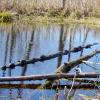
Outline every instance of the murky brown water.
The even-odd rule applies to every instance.
[[[38,57],[44,54],[45,55],[56,53],[56,52],[65,50],[66,49],[70,50],[72,48],[76,47],[80,45],[84,45],[94,43],[100,43],[100,30],[93,29],[88,27],[84,25],[72,25],[68,24],[62,25],[54,24],[46,25],[40,24],[36,24],[32,25],[15,23],[16,24],[4,25],[0,26],[0,66],[14,62],[18,61],[19,60],[26,59],[26,60],[34,57]],[[75,53],[68,56],[59,57],[54,59],[42,62],[38,62],[34,64],[27,65],[25,70],[20,66],[10,71],[8,70],[3,74],[6,76],[12,76],[40,74],[49,74],[54,72],[57,68],[59,66],[65,62],[69,60],[71,60],[79,58],[81,54],[81,52],[75,54]],[[44,90],[22,89],[0,89],[0,100],[11,100],[12,97],[15,98],[19,97],[23,100],[53,100],[56,92],[55,90]],[[74,98],[78,98],[80,100],[79,94],[83,94],[88,96],[92,96],[96,94],[93,93],[99,93],[99,90],[93,89],[94,90],[89,90],[75,89],[73,93]],[[99,65],[95,65],[96,70],[92,68],[81,63],[80,67],[82,70],[82,72],[94,72],[99,73],[100,69]],[[100,45],[96,45],[98,46],[94,46],[90,49],[84,49],[82,55],[88,54],[89,53],[96,49],[100,49]],[[96,55],[98,56],[95,56],[91,59],[89,60],[96,62],[100,62],[100,55]],[[60,92],[59,100],[64,100],[64,92],[62,89]],[[27,82],[25,83],[40,83],[40,81],[31,81]],[[0,74],[1,77],[3,73],[1,69]],[[74,69],[72,69],[71,72],[74,72]]]

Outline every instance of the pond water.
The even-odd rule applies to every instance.
[[[42,55],[46,55],[53,54],[59,51],[63,51],[67,49],[69,50],[75,47],[82,45],[82,46],[87,44],[98,43],[98,45],[94,46],[90,49],[84,49],[83,52],[74,53],[70,54],[70,56],[65,55],[67,56],[60,57],[46,61],[42,62],[38,62],[34,64],[27,65],[25,69],[19,66],[14,69],[10,71],[8,69],[4,74],[2,70],[0,70],[0,76],[12,76],[29,75],[48,74],[50,74],[54,72],[57,68],[58,67],[65,62],[67,62],[78,58],[82,55],[85,55],[91,52],[96,49],[100,49],[100,30],[93,28],[91,28],[85,25],[69,24],[50,24],[46,25],[42,24],[36,24],[32,25],[26,24],[12,23],[12,24],[0,26],[0,66],[7,65],[5,64],[13,63],[20,60],[25,59],[27,60],[35,57],[36,58],[41,56]],[[18,97],[22,99],[16,99],[18,100],[53,100],[56,92],[55,90],[46,90],[22,89],[0,89],[0,100],[12,100],[12,98],[16,98],[15,99]],[[74,98],[78,100],[81,100],[79,94],[81,94],[89,96],[94,96],[100,92],[100,91],[95,89],[89,90],[80,89],[76,89],[74,92]],[[97,65],[93,66],[97,69],[94,69],[81,63],[80,67],[83,73],[84,72],[94,72],[99,73],[100,69],[99,65]],[[99,54],[90,59],[90,61],[96,62],[100,62],[100,56]],[[64,100],[64,92],[63,90],[59,90],[60,93],[59,100]],[[30,81],[28,82],[24,82],[27,83],[39,83],[42,81]],[[74,68],[69,72],[74,72]]]

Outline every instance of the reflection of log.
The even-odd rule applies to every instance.
[[[97,78],[100,74],[90,73],[86,73],[76,74],[77,75],[75,76],[75,74],[66,74],[62,73],[63,74],[50,75],[52,74],[41,75],[37,75],[25,76],[21,76],[17,77],[19,76],[15,77],[0,77],[0,82],[4,82],[13,81],[26,81],[30,80],[28,81],[33,80],[37,80],[48,79],[52,80],[64,78],[66,79],[73,78],[75,77],[75,78]]]
[[[0,84],[0,88],[7,88],[5,89],[13,88],[17,88],[15,89],[20,88],[21,88],[28,89],[26,88],[31,89],[38,89],[36,88],[42,84]],[[93,88],[98,89],[98,86],[95,86],[95,84],[84,84],[78,85],[80,84],[74,84],[73,89],[95,89]],[[59,88],[60,90],[65,88],[65,86],[68,88],[66,89],[70,89],[72,85],[70,84],[67,85],[68,84],[64,85],[57,85],[46,87],[48,89],[55,89]],[[43,89],[45,88],[40,88]]]
[[[81,46],[74,48],[70,51],[66,50],[63,52],[59,51],[58,53],[52,54],[47,56],[43,55],[42,56],[38,58],[34,58],[29,60],[23,60],[16,63],[11,63],[13,64],[7,65],[2,67],[2,70],[6,70],[6,68],[10,68],[13,69],[17,66],[23,66],[27,64],[34,64],[36,62],[40,61],[41,62],[55,58],[60,56],[70,54],[68,53],[74,52],[72,53],[78,52],[84,49],[85,47],[86,49],[91,47],[92,46],[96,45],[98,43],[93,43],[95,44],[89,44],[85,46]]]
[[[83,60],[87,60],[94,56],[95,55],[99,53],[100,53],[100,50],[96,51],[94,51],[91,53],[85,56],[83,56],[80,58],[76,60],[72,61],[68,63],[66,63],[58,68],[55,72],[55,74],[58,73],[64,73],[68,72],[73,68],[78,65],[82,63]],[[53,81],[49,80],[45,80],[47,81],[40,87],[38,88],[45,87],[51,85]]]

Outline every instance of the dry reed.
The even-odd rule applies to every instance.
[[[11,13],[15,13],[23,15],[23,14],[28,15],[40,15],[45,16],[43,15],[50,16],[56,16],[58,15],[69,16],[73,18],[78,17],[76,18],[91,17],[100,17],[100,0],[0,0],[0,12],[6,11],[10,11]]]

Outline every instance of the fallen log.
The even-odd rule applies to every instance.
[[[9,89],[13,89],[11,88],[16,89],[22,88],[25,89],[38,89],[36,88],[42,84],[0,84],[0,90],[1,88],[6,89],[4,88]],[[80,84],[74,84],[73,89],[95,89],[93,88],[98,89],[98,86],[96,86],[93,84],[84,84],[78,85]],[[70,89],[72,85],[70,84],[67,85],[67,84],[63,85],[57,85],[46,87],[46,89],[54,89],[55,90],[59,88],[59,90],[61,90],[65,88],[66,86],[68,90],[69,89]],[[43,89],[43,88],[42,87],[42,89]]]
[[[75,81],[75,82],[84,83],[97,84],[99,84],[100,86],[100,81],[92,80],[88,79],[90,80],[86,79],[80,79],[76,78]],[[71,81],[74,79],[68,79],[67,82],[68,80]]]
[[[88,60],[89,59],[95,55],[99,53],[100,53],[100,50],[95,50],[97,51],[94,51],[91,53],[85,56],[83,56],[76,60],[66,63],[65,63],[58,68],[55,73],[66,73],[70,71],[71,69],[80,64],[83,63],[84,60]]]
[[[98,78],[98,77],[100,74],[92,73],[85,73],[75,74],[77,75],[73,74],[68,74],[62,73],[60,74],[55,74],[57,75],[53,74],[55,75],[50,74],[42,75],[36,75],[24,76],[10,77],[0,77],[0,82],[4,82],[15,81],[26,81],[37,80],[41,80],[45,79],[52,80],[64,78],[66,79],[75,78],[73,77],[78,78]]]
[[[33,64],[39,61],[41,62],[55,58],[61,56],[66,55],[72,52],[75,53],[80,51],[84,49],[85,47],[85,49],[92,48],[90,47],[98,44],[96,43],[92,43],[94,44],[89,44],[84,46],[80,46],[76,47],[69,51],[68,50],[62,51],[57,52],[59,53],[52,54],[45,56],[47,55],[43,55],[38,58],[34,58],[27,60],[22,60],[15,63],[12,63],[8,65],[2,66],[1,69],[5,71],[8,67],[9,68],[13,69],[17,66],[24,66],[28,64]]]
[[[83,56],[78,59],[64,64],[59,67],[55,72],[55,74],[60,73],[68,73],[71,69],[80,64],[83,63],[84,60],[88,60],[89,59],[95,55],[99,53],[100,53],[100,50],[96,50],[91,53],[85,56]],[[52,81],[50,80],[46,80],[44,84],[40,87],[39,88],[45,87],[51,85],[53,83],[53,79]]]

